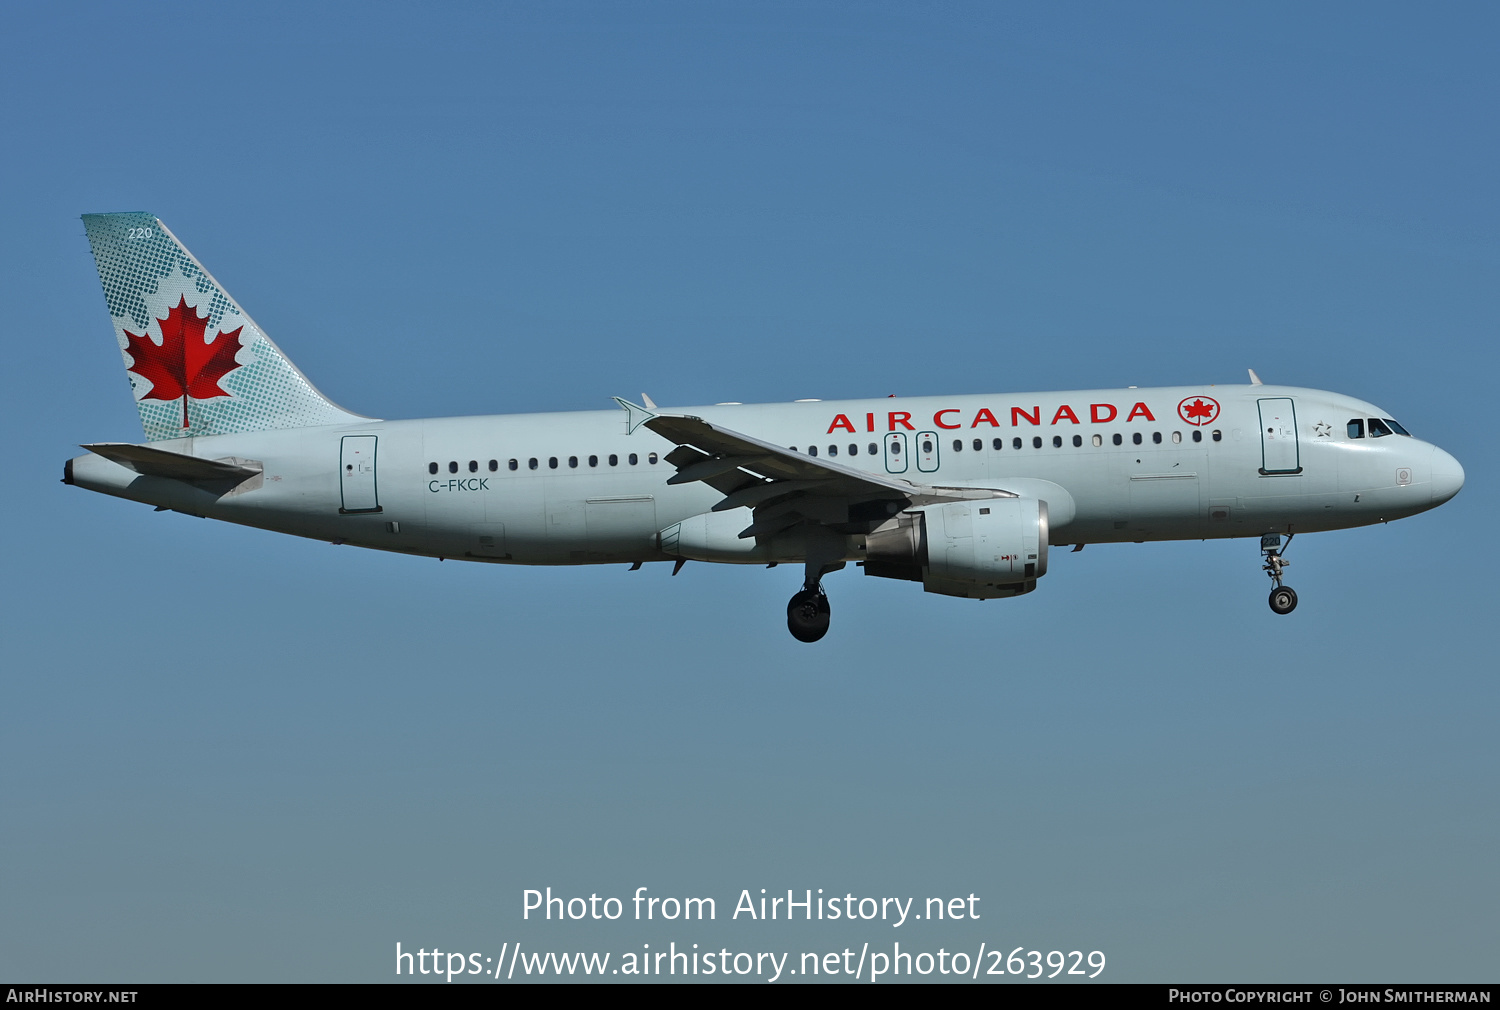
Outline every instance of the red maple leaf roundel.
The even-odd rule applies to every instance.
[[[1178,414],[1186,423],[1196,426],[1201,426],[1211,423],[1219,415],[1220,407],[1216,400],[1209,397],[1188,397],[1178,404]]]
[[[170,309],[167,318],[157,320],[162,334],[162,343],[158,345],[146,335],[137,335],[125,330],[128,343],[127,349],[133,360],[127,370],[138,374],[152,383],[152,389],[140,398],[172,401],[180,398],[183,402],[183,429],[189,428],[188,400],[213,398],[233,395],[220,387],[219,380],[239,365],[234,358],[241,348],[240,335],[242,326],[228,333],[220,331],[210,344],[204,340],[208,316],[198,316],[196,306],[186,306],[185,297],[181,297],[178,304]]]

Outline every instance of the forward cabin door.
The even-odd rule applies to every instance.
[[[1266,398],[1258,400],[1262,449],[1262,464],[1259,472],[1264,475],[1277,474],[1293,474],[1301,472],[1300,457],[1296,426],[1295,410],[1292,398]]]
[[[365,513],[380,512],[376,474],[377,436],[371,435],[343,436],[341,442],[340,465],[341,491],[341,513]]]

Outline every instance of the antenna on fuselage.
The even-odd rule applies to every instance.
[[[1253,369],[1247,369],[1249,376],[1251,386],[1259,386],[1264,385],[1262,381]]]

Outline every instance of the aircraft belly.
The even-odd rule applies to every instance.
[[[657,503],[654,495],[646,493],[603,494],[599,493],[584,500],[584,516],[588,554],[603,560],[626,557],[642,557],[656,552],[657,516]]]
[[[1151,445],[1113,454],[1108,502],[1113,515],[1110,524],[1113,539],[1144,540],[1173,539],[1197,536],[1201,527],[1203,486],[1208,480],[1207,452],[1174,446],[1169,452]]]

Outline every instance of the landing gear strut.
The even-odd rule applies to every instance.
[[[819,557],[809,556],[806,561],[804,587],[790,599],[787,610],[788,628],[793,637],[802,642],[811,643],[820,640],[828,631],[831,613],[829,601],[820,583],[823,575],[844,568],[844,561],[829,561]]]
[[[1295,534],[1289,534],[1283,546],[1280,534],[1268,534],[1261,537],[1261,551],[1264,557],[1263,569],[1273,581],[1274,586],[1269,596],[1269,605],[1273,612],[1279,615],[1289,614],[1296,608],[1298,600],[1297,595],[1293,589],[1282,584],[1283,569],[1291,563],[1283,557],[1283,552],[1290,544]]]

